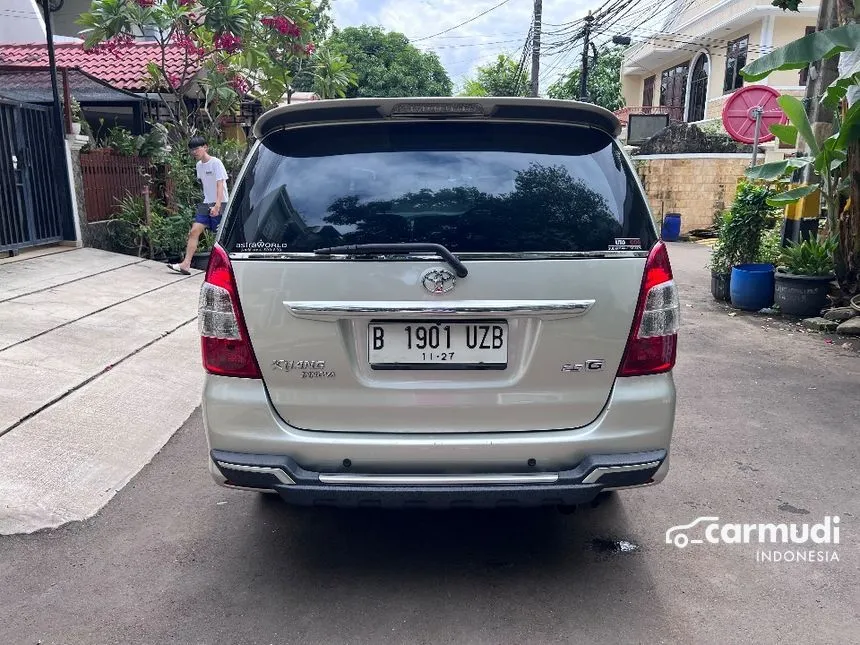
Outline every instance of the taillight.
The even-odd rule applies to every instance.
[[[634,319],[624,356],[618,372],[618,376],[637,376],[667,372],[674,368],[676,357],[677,335],[680,324],[680,308],[677,288],[675,284],[667,250],[663,242],[658,242],[652,249],[647,260]]]
[[[201,338],[203,365],[207,372],[217,375],[250,378],[261,378],[260,370],[253,353],[239,301],[237,288],[230,261],[224,249],[217,245],[212,249],[205,279],[200,292],[198,315],[198,325]]]

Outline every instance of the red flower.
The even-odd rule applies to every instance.
[[[242,76],[237,74],[228,82],[233,88],[240,96],[245,94],[249,91],[250,87],[248,81]]]
[[[178,0],[179,7],[180,6],[187,6],[195,3],[197,1],[195,0]]]
[[[261,24],[274,29],[283,35],[295,38],[299,38],[301,34],[300,30],[294,22],[284,16],[278,16],[274,17],[269,17],[261,19]]]
[[[241,48],[242,42],[241,38],[229,32],[225,32],[217,35],[214,41],[215,48],[231,54],[237,51]]]
[[[180,33],[174,37],[173,42],[178,46],[185,50],[185,51],[189,56],[194,57],[202,58],[206,53],[205,49],[197,44],[194,39],[185,34]]]
[[[156,0],[136,0],[137,4],[141,7],[144,8],[148,8],[152,7],[156,4]]]
[[[119,50],[133,45],[134,41],[134,37],[127,34],[120,34],[97,45],[85,50],[88,53],[109,53],[114,55],[118,59],[120,56]]]
[[[312,55],[315,51],[316,47],[315,47],[314,43],[308,43],[305,48],[305,53],[308,55]]]
[[[227,70],[226,66],[222,64],[218,64],[217,66],[216,64],[216,71],[221,74],[226,74]]]
[[[180,78],[175,74],[168,74],[168,83],[172,89],[177,89],[180,83]]]

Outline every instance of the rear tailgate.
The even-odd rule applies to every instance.
[[[644,265],[642,258],[470,262],[470,274],[445,296],[432,296],[420,285],[423,272],[444,265],[431,261],[349,263],[345,262],[233,261],[234,269],[249,332],[273,406],[287,423],[304,429],[373,432],[457,432],[539,430],[576,427],[588,424],[600,414],[610,393],[630,329]],[[392,355],[374,349],[374,328],[383,328],[383,348],[390,343]],[[403,349],[409,352],[407,330],[412,333],[413,359],[407,368],[385,362],[404,362]],[[435,365],[414,365],[434,353]]]
[[[610,395],[634,317],[646,257],[657,236],[634,176],[610,135],[595,128],[563,124],[407,120],[360,124],[342,123],[274,132],[257,148],[238,186],[221,241],[230,255],[248,332],[274,409],[290,425],[309,430],[376,432],[465,432],[542,430],[583,427],[600,415]],[[444,259],[427,253],[315,256],[314,250],[335,244],[438,242],[458,255],[469,271],[459,278]]]

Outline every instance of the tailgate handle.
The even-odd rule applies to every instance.
[[[516,317],[521,316],[548,319],[568,318],[583,315],[597,302],[591,298],[581,300],[503,300],[428,302],[404,301],[400,302],[364,301],[343,302],[335,301],[307,301],[283,302],[293,317],[317,320],[322,320],[361,317],[394,317],[404,315],[438,316],[455,317],[496,316]]]

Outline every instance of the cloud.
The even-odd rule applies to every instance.
[[[365,24],[379,26],[387,30],[403,33],[420,49],[436,52],[456,87],[461,88],[465,79],[474,74],[476,68],[491,61],[501,53],[519,59],[530,24],[533,6],[529,0],[513,0],[468,24],[433,38],[427,37],[454,26],[497,4],[499,0],[484,0],[469,2],[460,0],[333,0],[332,6],[335,23],[340,28]],[[583,18],[590,9],[595,10],[602,3],[596,0],[543,0],[543,21],[546,34],[545,43],[561,43],[570,38],[571,34],[552,34],[562,29],[558,26]],[[579,64],[578,47],[576,51],[541,56],[541,94],[557,78]]]

